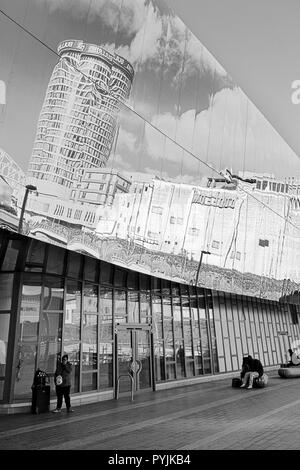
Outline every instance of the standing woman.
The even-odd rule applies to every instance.
[[[57,413],[61,412],[62,403],[64,398],[66,406],[68,412],[73,412],[73,408],[72,410],[71,406],[70,398],[71,380],[72,364],[68,360],[68,355],[63,355],[61,362],[58,363],[55,373],[54,381],[56,386],[57,404],[56,409],[52,412]]]

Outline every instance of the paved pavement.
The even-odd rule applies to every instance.
[[[199,450],[300,450],[300,378],[283,379],[278,376],[277,371],[273,371],[269,376],[269,384],[265,389],[232,389],[230,378],[172,389],[136,395],[132,403],[129,396],[114,400],[84,405],[74,408],[74,413],[67,413],[64,408],[61,414],[48,413],[39,415],[23,414],[0,416],[0,450],[107,450],[114,457],[117,451],[135,450],[148,451],[172,449],[172,453],[187,455],[188,451]]]

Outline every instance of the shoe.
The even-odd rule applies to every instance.
[[[246,387],[245,386],[245,384],[243,384],[239,387],[242,388]]]
[[[245,388],[248,389],[248,390],[253,388],[253,386],[249,386]]]
[[[67,412],[73,412],[75,411],[71,408],[69,408],[68,407]]]
[[[61,409],[56,409],[58,408],[55,409],[51,412],[56,413],[60,413],[61,411]]]

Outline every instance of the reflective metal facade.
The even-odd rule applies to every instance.
[[[36,185],[37,192],[31,191],[25,208],[23,229],[28,235],[83,252],[107,261],[188,284],[198,281],[201,286],[276,300],[299,289],[299,159],[219,63],[162,0],[142,1],[77,2],[70,11],[62,2],[29,0],[22,7],[15,1],[4,1],[5,16],[0,16],[0,37],[4,60],[0,81],[5,84],[6,100],[1,106],[0,145],[27,176],[26,182]],[[107,173],[118,174],[118,184],[107,185],[101,172],[94,172],[93,181],[88,181],[90,169],[100,167]],[[18,213],[20,217],[24,188],[18,192]],[[16,20],[14,27],[8,17]]]

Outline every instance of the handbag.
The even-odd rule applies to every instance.
[[[268,377],[267,374],[264,373],[261,377],[258,377],[254,378],[253,385],[254,387],[259,388],[263,388],[267,385],[268,381]]]
[[[56,378],[56,385],[62,385],[63,379],[61,375],[58,375]]]
[[[232,387],[235,388],[240,387],[241,383],[242,385],[242,381],[239,377],[235,377],[233,378],[232,379]]]

